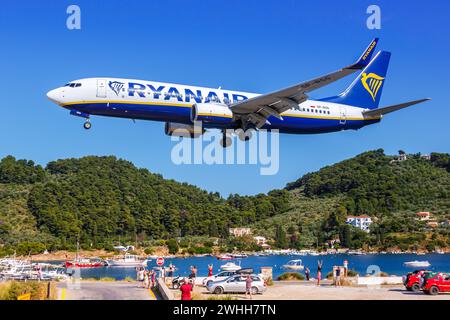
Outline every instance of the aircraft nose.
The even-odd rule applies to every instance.
[[[56,103],[59,103],[60,99],[60,90],[58,89],[54,89],[50,91],[47,94],[48,99]]]

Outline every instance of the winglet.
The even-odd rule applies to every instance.
[[[354,64],[347,68],[352,69],[362,69],[368,65],[370,61],[376,46],[378,42],[379,38],[374,38],[365,50],[358,60]]]

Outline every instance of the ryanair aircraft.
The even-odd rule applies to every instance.
[[[379,103],[385,80],[391,53],[381,50],[372,58],[378,39],[374,39],[355,63],[339,70],[314,79],[266,94],[261,94],[176,84],[141,80],[114,78],[88,78],[69,82],[64,86],[50,91],[46,94],[50,100],[69,110],[70,114],[85,118],[84,129],[91,129],[90,117],[94,115],[160,121],[165,122],[165,132],[169,135],[187,136],[194,138],[203,134],[205,129],[217,128],[223,131],[222,147],[230,146],[232,140],[227,134],[227,129],[241,129],[239,136],[243,141],[251,137],[251,129],[277,129],[282,133],[306,134],[331,132],[352,129],[358,129],[364,126],[379,122],[385,114],[429,100],[423,99],[386,107],[379,108]],[[361,72],[345,91],[336,96],[313,100],[308,99],[309,92],[325,86],[357,71]],[[193,121],[201,121],[202,125],[199,131]]]

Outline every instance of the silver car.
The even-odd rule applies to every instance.
[[[228,293],[246,293],[246,283],[247,275],[241,275],[237,274],[230,277],[224,280],[216,281],[207,284],[207,288],[209,292],[217,294]],[[266,290],[266,286],[264,281],[261,276],[257,275],[251,275],[252,280],[251,291],[252,294],[262,293]]]

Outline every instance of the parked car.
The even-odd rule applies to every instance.
[[[438,273],[433,276],[431,276],[425,277],[422,289],[425,293],[433,295],[437,295],[441,292],[450,292],[450,274],[444,273]]]
[[[236,274],[252,274],[254,269],[250,268],[243,268],[237,271],[224,271],[220,272],[215,275],[210,276],[203,279],[203,286],[207,286],[211,283],[215,281],[219,281],[227,279],[227,278]]]
[[[212,293],[218,294],[227,293],[246,293],[246,281],[247,275],[236,274],[224,280],[211,282],[207,287],[207,290]],[[262,277],[258,275],[253,274],[249,276],[251,276],[253,280],[251,290],[252,294],[256,294],[264,292],[266,289],[266,285]]]
[[[420,270],[416,270],[412,272],[410,272],[405,276],[403,278],[403,283],[407,290],[409,291],[413,291],[415,292],[420,291],[422,283],[422,279],[426,274],[430,272],[430,271],[422,269]]]

